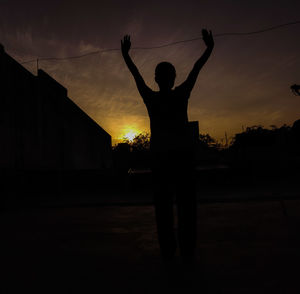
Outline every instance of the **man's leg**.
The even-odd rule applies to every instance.
[[[158,237],[159,242],[162,256],[165,260],[169,260],[173,258],[175,254],[176,248],[176,241],[174,229],[173,201],[173,196],[169,188],[169,178],[166,174],[167,172],[162,161],[156,164],[156,168],[153,168],[154,199],[155,212],[157,229]]]
[[[194,175],[193,169],[189,167],[186,167],[185,172],[181,172],[178,178],[177,195],[178,226],[178,235],[180,251],[183,258],[187,259],[193,259],[195,252],[196,247],[197,231],[197,206]]]
[[[155,211],[157,230],[161,253],[162,257],[166,260],[172,259],[174,257],[176,249],[176,242],[174,229],[173,212],[173,206],[172,199],[170,199],[169,195],[160,195],[165,197],[163,199],[156,197],[154,202],[155,206]]]

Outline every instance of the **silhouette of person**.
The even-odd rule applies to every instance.
[[[178,222],[178,240],[180,253],[185,261],[193,261],[196,247],[196,214],[197,210],[193,171],[193,155],[191,141],[189,137],[187,108],[190,95],[199,73],[211,54],[214,44],[212,33],[203,28],[202,33],[203,40],[207,47],[201,57],[197,60],[187,78],[183,83],[173,89],[176,73],[174,66],[168,62],[162,62],[157,65],[155,71],[155,80],[159,87],[159,91],[153,91],[147,85],[129,55],[131,45],[130,36],[126,35],[121,42],[122,55],[130,71],[134,78],[139,92],[149,113],[151,134],[150,145],[152,160],[152,170],[154,189],[154,203],[158,237],[162,258],[167,261],[173,260],[177,246],[176,238],[174,229],[173,198],[175,191],[176,195]]]

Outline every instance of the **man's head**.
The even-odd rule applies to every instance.
[[[156,66],[155,73],[155,80],[159,86],[160,90],[169,90],[173,88],[176,76],[176,72],[175,68],[171,63],[167,62],[161,62]]]

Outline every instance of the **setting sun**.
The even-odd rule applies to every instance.
[[[136,131],[132,130],[131,130],[125,134],[124,137],[126,139],[130,141],[131,141],[136,137],[138,133]]]
[[[126,126],[122,128],[121,133],[119,137],[119,140],[125,140],[132,141],[140,132],[133,126]]]

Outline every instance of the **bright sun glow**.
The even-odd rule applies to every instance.
[[[132,142],[135,137],[139,134],[141,133],[141,132],[137,126],[133,124],[131,125],[127,124],[129,125],[124,125],[118,130],[120,130],[119,135],[117,141],[120,143],[125,141],[129,141]]]
[[[124,136],[124,138],[130,141],[131,141],[136,137],[138,133],[136,131],[132,130],[128,131]]]

